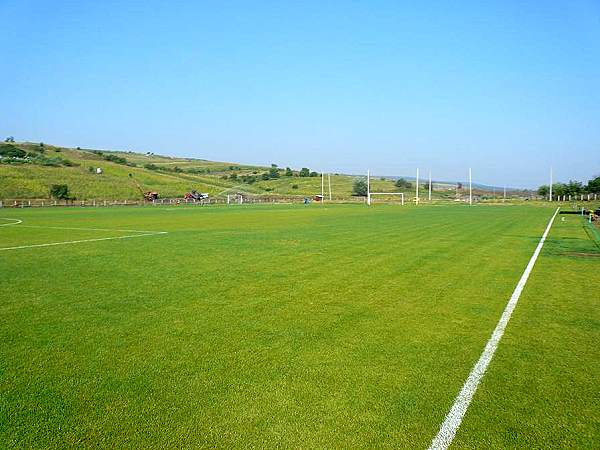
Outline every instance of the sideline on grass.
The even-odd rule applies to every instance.
[[[432,440],[429,450],[444,450],[448,448],[453,440],[477,388],[488,366],[492,359],[518,301],[541,250],[555,218],[561,208],[557,208],[551,218],[544,232],[509,301],[492,335],[488,341],[482,354],[470,373],[434,439]]]

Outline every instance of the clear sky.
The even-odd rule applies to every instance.
[[[52,1],[0,0],[2,67],[0,71],[0,135],[61,145],[145,151],[245,163],[277,164],[336,172],[412,175],[418,166],[422,173],[432,169],[434,179],[464,180],[471,165],[475,181],[491,184],[532,187],[547,182],[550,165],[561,182],[572,178],[585,180],[600,172],[600,1],[492,1],[488,2],[314,1],[289,2],[197,1]]]

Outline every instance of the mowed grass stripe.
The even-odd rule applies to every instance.
[[[59,226],[96,226],[170,231],[164,238],[62,247],[60,252],[39,252],[31,259],[13,253],[0,259],[1,268],[19,289],[1,284],[0,367],[1,439],[10,447],[163,447],[167,446],[236,448],[259,447],[426,447],[485,342],[532,251],[547,216],[542,210],[525,208],[407,208],[378,206],[370,210],[362,206],[244,208],[165,211],[159,209],[52,211],[30,211],[25,218]]]

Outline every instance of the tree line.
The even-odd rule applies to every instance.
[[[561,196],[566,195],[576,195],[585,194],[600,193],[600,176],[596,176],[595,178],[591,179],[585,184],[579,181],[571,180],[566,183],[552,183],[552,191],[553,195]],[[549,195],[550,191],[549,185],[541,185],[537,191],[538,195],[545,197]]]

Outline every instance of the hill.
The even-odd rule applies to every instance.
[[[305,170],[247,165],[229,162],[219,162],[193,158],[179,158],[146,153],[61,147],[39,143],[21,142],[0,142],[0,199],[48,199],[50,187],[54,184],[67,184],[72,197],[79,200],[100,199],[112,200],[139,199],[141,194],[129,174],[146,190],[157,191],[162,198],[181,197],[192,189],[209,193],[212,198],[238,192],[260,196],[311,196],[321,192],[321,179],[318,173]],[[332,174],[331,179],[332,192],[336,198],[346,198],[352,195],[352,188],[356,175]],[[373,177],[371,181],[373,191],[413,193],[411,188],[400,189],[394,186],[395,177]],[[456,193],[451,183],[434,182],[435,197],[453,198]],[[325,192],[328,192],[328,179],[325,179]],[[96,173],[99,167],[102,173]]]

